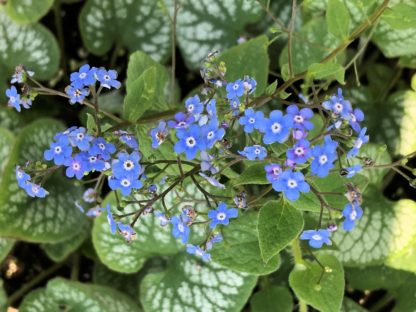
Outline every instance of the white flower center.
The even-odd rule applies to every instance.
[[[55,154],[60,154],[62,152],[62,148],[60,146],[56,146],[54,149]]]
[[[178,127],[182,127],[186,125],[186,122],[182,121],[178,123]]]
[[[355,220],[357,216],[357,214],[355,210],[352,210],[351,214],[350,212],[350,218],[351,220]]]
[[[86,73],[81,73],[79,76],[79,78],[84,79],[86,77]]]
[[[10,100],[10,102],[15,102],[16,100],[17,99],[13,96],[9,98]]]
[[[278,175],[281,173],[281,169],[277,167],[273,168],[273,174],[277,176]]]
[[[195,105],[191,104],[189,105],[188,106],[188,112],[192,112],[194,110],[194,106]]]
[[[289,188],[293,188],[297,187],[298,184],[297,184],[296,180],[293,179],[289,179],[287,183],[287,185]]]
[[[276,122],[277,123],[273,123],[271,127],[272,132],[275,133],[279,133],[281,130],[281,126],[280,124]]]
[[[73,169],[78,171],[79,169],[80,171],[80,167],[81,167],[79,163],[74,163],[72,167],[73,167]]]
[[[196,144],[196,139],[195,141],[194,137],[188,137],[186,140],[186,145],[189,147],[194,147]]]
[[[18,171],[17,174],[17,176],[19,179],[23,177],[23,176],[22,172]]]
[[[249,123],[251,124],[255,123],[255,118],[251,117],[250,119],[249,117]]]
[[[234,84],[233,87],[234,90],[236,90],[240,87],[239,86],[238,84]]]
[[[343,105],[340,103],[336,103],[334,106],[336,112],[341,112],[343,108]]]
[[[319,158],[319,162],[321,165],[325,164],[328,160],[327,156],[325,155],[321,155]]]
[[[104,77],[103,77],[105,81],[109,81],[111,79],[109,75],[104,75]]]
[[[80,140],[82,140],[84,138],[84,134],[82,133],[78,133],[77,135],[77,139]]]
[[[93,156],[91,156],[90,158],[89,156],[89,160],[92,164],[93,163],[97,161],[97,157]]]
[[[301,115],[297,115],[294,117],[294,121],[297,123],[301,123],[305,120],[304,119]]]
[[[222,220],[226,219],[226,214],[222,212],[221,212],[217,214],[217,219],[221,221],[224,221]]]
[[[258,155],[262,152],[261,151],[259,148],[256,148],[254,151],[255,154]]]
[[[351,112],[350,117],[352,122],[356,122],[356,120],[357,120],[355,115],[352,113]]]
[[[184,233],[182,232],[184,232],[184,228],[183,224],[179,223],[178,226],[179,233],[180,232]]]
[[[32,189],[33,193],[37,194],[40,190],[39,186],[37,185],[32,185]]]
[[[212,139],[214,136],[214,131],[210,131],[207,136],[208,139]]]
[[[322,240],[322,239],[321,235],[317,234],[313,235],[312,238],[314,240],[318,240],[318,241]]]
[[[124,169],[128,171],[132,170],[134,167],[134,163],[130,160],[126,160],[123,165]]]
[[[301,147],[297,147],[294,152],[296,152],[294,153],[298,156],[300,156],[304,154],[304,149]]]
[[[101,150],[105,150],[105,145],[103,143],[99,143],[99,145],[98,145]]]
[[[121,184],[125,187],[131,186],[129,185],[131,184],[130,181],[128,179],[123,179],[121,182]]]

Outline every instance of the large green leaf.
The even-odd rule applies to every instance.
[[[260,36],[260,37],[253,39],[231,48],[221,53],[219,60],[225,62],[227,69],[225,77],[226,81],[234,81],[238,79],[242,79],[246,74],[252,77],[257,81],[257,85],[255,95],[259,95],[263,93],[264,89],[266,88],[269,69],[268,44],[268,40],[266,36]]]
[[[320,261],[325,268],[325,272],[319,284],[318,282],[323,270],[316,261],[312,262],[306,261],[302,264],[296,265],[289,277],[289,282],[292,289],[299,298],[316,309],[323,312],[331,312],[340,310],[344,293],[344,274],[343,267],[335,257],[331,255],[323,255],[318,257]]]
[[[0,264],[4,260],[11,250],[13,248],[15,241],[14,239],[6,238],[1,238],[0,236]]]
[[[339,39],[343,40],[348,38],[349,32],[349,23],[350,19],[348,10],[344,4],[341,0],[329,0],[328,2],[326,14],[326,19],[328,27],[328,31],[332,34]]]
[[[231,221],[229,225],[222,230],[223,241],[214,245],[211,253],[213,261],[218,263],[233,270],[254,274],[263,275],[274,271],[278,268],[280,261],[279,255],[275,255],[266,263],[263,262],[259,244],[259,234],[257,228],[257,222],[258,214],[253,212],[241,213],[241,211],[237,219]]]
[[[74,203],[81,195],[81,189],[75,186],[57,173],[44,185],[51,194],[43,199],[32,199],[22,190],[18,188],[14,170],[16,164],[23,164],[28,160],[34,161],[43,159],[43,152],[49,145],[56,133],[62,130],[62,123],[44,118],[29,125],[21,131],[16,143],[11,152],[9,160],[4,172],[4,176],[0,185],[2,191],[0,195],[0,235],[10,236],[29,241],[55,243],[66,239],[82,229],[81,225],[87,221],[81,212],[75,207]]]
[[[103,312],[126,311],[141,311],[135,302],[127,296],[111,288],[97,285],[80,283],[59,278],[56,278],[48,282],[46,289],[36,290],[26,296],[18,311],[27,312],[43,312],[60,311],[63,309],[80,312]]]
[[[140,288],[140,298],[146,312],[173,311],[184,311],[191,312],[208,311],[237,312],[241,310],[250,296],[252,290],[256,283],[257,277],[248,274],[235,272],[224,268],[217,264],[213,263],[198,263],[191,255],[179,254],[173,258],[167,270],[163,272],[148,274],[142,281]]]
[[[6,11],[9,16],[15,21],[19,23],[31,23],[35,22],[45,15],[53,5],[54,0],[8,0],[6,6]]]
[[[0,157],[1,161],[0,166],[0,181],[1,181],[7,162],[14,144],[15,139],[12,133],[8,130],[4,128],[0,128]]]
[[[289,290],[285,287],[280,287],[272,285],[261,290],[253,295],[250,301],[251,311],[256,312],[275,312],[277,308],[279,312],[289,312],[293,311],[293,299],[291,294]]]
[[[262,259],[266,262],[288,245],[292,240],[298,236],[303,227],[304,221],[301,212],[291,206],[280,201],[270,201],[261,207],[258,217],[258,223],[257,227],[259,235],[259,243]]]
[[[237,178],[232,180],[231,182],[233,186],[244,185],[252,184],[259,185],[270,184],[266,177],[266,173],[264,168],[267,163],[265,162],[260,162],[262,163],[257,163],[253,164],[241,173]]]
[[[21,127],[22,126],[19,114],[15,111],[7,108],[5,107],[0,107],[0,127],[6,128],[7,129],[15,133],[19,131]],[[2,84],[0,81],[0,89]]]
[[[106,53],[110,50],[114,43],[125,46],[132,52],[138,50],[143,50],[155,59],[159,61],[166,60],[170,52],[170,20],[168,16],[168,12],[161,7],[159,1],[149,0],[140,0],[136,1],[124,0],[89,0],[82,9],[79,20],[81,33],[84,44],[89,51],[98,55],[102,55]]]
[[[23,64],[27,68],[35,72],[38,79],[47,79],[52,77],[58,69],[60,59],[58,44],[52,33],[43,26],[39,24],[23,25],[19,25],[13,22],[4,12],[0,11],[0,64],[4,65],[10,74],[18,64]]]

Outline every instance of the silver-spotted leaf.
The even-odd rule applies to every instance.
[[[26,24],[27,23],[32,23],[37,21],[47,13],[52,6],[55,0],[8,0],[6,4],[6,12],[12,19],[18,23]]]

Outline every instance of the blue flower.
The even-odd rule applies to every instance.
[[[176,216],[173,216],[170,221],[173,226],[172,229],[172,235],[176,238],[181,238],[183,245],[187,242],[189,238],[190,230],[189,226],[181,219]]]
[[[216,209],[209,210],[208,215],[208,216],[211,220],[209,226],[212,230],[218,224],[224,225],[228,225],[229,223],[229,219],[232,218],[237,218],[238,214],[238,209],[234,208],[227,209],[227,205],[225,203],[221,202]]]
[[[349,167],[345,168],[345,169],[347,173],[347,178],[351,178],[357,173],[362,170],[362,166],[357,164],[358,165],[356,165]]]
[[[300,237],[301,240],[309,240],[309,245],[314,248],[321,248],[323,244],[331,245],[330,237],[331,233],[326,229],[321,229],[317,230],[307,230],[302,233]]]
[[[311,151],[309,147],[310,144],[309,141],[303,139],[299,141],[292,147],[293,148],[288,149],[286,154],[288,158],[292,161],[297,164],[302,164],[306,162],[311,155]]]
[[[282,172],[282,168],[279,164],[271,163],[272,164],[265,165],[266,177],[269,182],[272,183],[277,180]]]
[[[87,170],[85,171],[101,171],[105,170],[106,166],[106,163],[99,157],[95,155],[88,154],[83,152],[82,155],[87,165]]]
[[[87,63],[80,68],[78,72],[71,73],[70,78],[71,84],[81,86],[89,86],[94,84],[96,80],[94,75],[96,70],[94,67],[90,69],[90,67]]]
[[[21,97],[20,99],[20,103],[25,109],[29,109],[30,108],[32,104],[32,100],[28,97],[27,96],[25,97]]]
[[[244,94],[245,90],[243,81],[240,79],[239,79],[234,82],[226,84],[227,98],[231,100],[242,96]]]
[[[106,88],[111,89],[112,87],[117,89],[120,88],[121,84],[117,79],[117,72],[114,70],[108,70],[108,71],[103,68],[101,68],[96,70],[96,75],[98,80],[101,84],[101,86]]]
[[[120,130],[121,131],[115,132],[120,135],[120,140],[128,146],[133,149],[138,149],[139,147],[139,145],[137,141],[133,135],[128,133],[128,132]]]
[[[304,175],[300,172],[294,172],[291,170],[284,170],[280,175],[278,179],[272,183],[273,189],[279,192],[283,192],[286,198],[292,201],[296,201],[299,197],[301,192],[306,193],[310,191],[310,186],[305,180]]]
[[[50,149],[46,150],[44,153],[44,158],[49,161],[53,159],[56,165],[60,165],[64,164],[65,160],[71,156],[72,154],[72,147],[67,144],[69,143],[64,140],[63,141],[53,142],[50,145]]]
[[[152,194],[155,194],[157,191],[157,185],[153,184],[151,184],[147,189],[148,192]]]
[[[248,76],[245,76],[244,79],[243,83],[245,91],[246,92],[249,94],[251,94],[255,91],[257,84],[256,80]]]
[[[334,167],[334,162],[337,158],[336,150],[338,143],[332,140],[330,136],[325,136],[324,143],[322,146],[315,146],[312,150],[312,155],[314,158],[311,164],[311,172],[319,177],[324,177],[328,175],[330,170]]]
[[[131,194],[132,190],[138,189],[142,188],[143,184],[142,181],[137,179],[137,177],[127,176],[120,177],[118,178],[113,176],[109,176],[108,179],[109,187],[113,190],[117,190],[119,189],[121,191],[122,195],[127,196]]]
[[[94,203],[97,199],[97,195],[96,191],[93,188],[89,188],[84,192],[82,197],[85,202],[90,203]]]
[[[211,257],[209,253],[208,253],[204,250],[201,247],[189,244],[188,243],[186,250],[187,253],[196,255],[204,261],[207,262],[211,260]]]
[[[343,223],[343,229],[346,231],[351,231],[355,226],[356,221],[360,219],[362,217],[363,213],[363,212],[357,201],[354,201],[351,205],[351,203],[346,204],[342,213],[345,218],[344,222]]]
[[[204,149],[204,143],[201,137],[201,130],[198,125],[193,125],[186,129],[177,129],[176,135],[179,140],[174,147],[174,151],[178,154],[185,152],[186,157],[189,161],[195,158],[198,151]]]
[[[12,87],[6,90],[6,95],[9,99],[8,102],[8,106],[13,107],[19,112],[21,111],[20,102],[20,95],[15,87],[16,86],[10,86]]]
[[[243,151],[238,151],[239,154],[245,157],[250,160],[254,160],[257,159],[262,160],[267,156],[267,152],[265,148],[263,146],[259,145],[252,145],[254,146],[249,146],[245,147]]]
[[[89,217],[97,217],[101,215],[101,214],[105,209],[98,206],[91,208],[87,211],[86,215]]]
[[[241,116],[239,120],[240,125],[244,125],[244,131],[247,133],[252,133],[254,129],[264,129],[265,122],[266,120],[263,113],[259,111],[256,112],[252,109],[250,108],[245,110],[245,112],[244,116]]]
[[[17,165],[15,168],[16,179],[19,187],[24,189],[26,186],[26,184],[30,179],[31,178],[29,174],[25,173],[20,167],[20,166]]]
[[[201,135],[204,143],[203,144],[204,148],[212,148],[216,142],[220,140],[224,137],[225,133],[225,131],[223,128],[219,128],[217,120],[213,120],[201,128]]]
[[[339,116],[342,118],[347,120],[350,119],[350,112],[352,109],[350,102],[344,99],[342,95],[342,89],[338,88],[338,94],[333,96],[322,104],[324,108],[333,112],[334,115],[338,117]]]
[[[295,105],[291,105],[287,107],[287,112],[293,119],[293,128],[296,129],[305,130],[309,131],[309,130],[313,129],[313,123],[308,120],[313,117],[313,111],[309,108],[302,108],[300,111],[299,108]]]
[[[110,230],[113,235],[115,234],[117,229],[117,225],[114,219],[113,215],[111,211],[111,207],[110,204],[107,204],[105,210],[106,208],[107,214],[107,219],[110,226]]]
[[[207,251],[211,250],[214,244],[222,241],[223,239],[221,235],[222,234],[215,234],[207,241],[206,245],[206,249]]]
[[[79,180],[83,178],[85,172],[87,171],[88,167],[82,155],[78,154],[73,157],[74,158],[70,157],[64,160],[64,165],[67,166],[66,172],[66,176],[70,178],[74,177],[74,176]]]
[[[297,129],[293,129],[292,134],[293,138],[296,140],[300,140],[304,139],[308,136],[308,132],[305,130]]]
[[[113,160],[112,165],[113,175],[118,178],[126,176],[138,177],[141,171],[141,167],[139,163],[140,159],[140,154],[137,152],[133,152],[129,154],[125,152],[118,153],[118,159]]]
[[[182,112],[177,112],[174,117],[175,119],[176,120],[168,121],[168,126],[171,128],[186,128],[190,126],[195,120],[195,118],[191,115],[186,115],[186,114]]]
[[[239,112],[240,102],[238,98],[233,98],[235,99],[230,99],[230,108],[232,112],[233,117],[234,116],[238,116],[239,114]]]
[[[364,114],[362,110],[358,108],[357,108],[350,112],[350,114],[349,124],[350,124],[354,131],[358,132],[357,133],[361,131],[360,122],[364,120]]]
[[[74,146],[78,147],[81,151],[85,151],[89,150],[90,146],[90,142],[94,139],[93,138],[92,136],[86,133],[86,129],[84,127],[80,127],[80,128],[73,130],[69,135],[70,141]]]
[[[280,110],[275,110],[270,113],[269,118],[265,120],[264,130],[265,134],[262,141],[266,144],[271,144],[276,142],[283,143],[288,139],[291,128],[293,125],[293,118],[289,115],[284,116]]]
[[[202,113],[204,108],[203,104],[202,104],[198,95],[195,95],[195,96],[188,98],[185,102],[185,107],[188,114],[193,115],[197,115]]]
[[[31,182],[27,182],[25,186],[25,190],[27,194],[31,197],[36,198],[34,197],[42,198],[46,197],[49,193],[44,188],[37,184],[35,184]]]
[[[214,166],[211,161],[215,158],[214,157],[210,155],[205,151],[201,151],[200,157],[201,159],[201,171],[209,171],[212,173],[210,174],[215,174],[219,172],[219,168]]]
[[[201,172],[199,175],[209,182],[212,185],[216,187],[221,189],[225,189],[225,185],[221,184],[218,180],[213,177],[208,176],[205,174]]]
[[[152,129],[150,132],[150,134],[152,138],[152,148],[156,148],[164,142],[169,133],[167,127],[166,129],[166,124],[164,120],[160,121],[157,127]],[[186,128],[184,127],[177,127],[180,128]]]
[[[102,159],[107,161],[111,158],[111,154],[112,154],[116,151],[116,147],[111,143],[106,142],[105,138],[99,137],[98,137],[91,142],[91,147],[89,151],[90,154],[93,155],[100,156]]]
[[[118,222],[117,225],[121,235],[122,235],[127,242],[131,242],[131,241],[136,239],[136,233],[132,227],[128,224],[124,224],[120,222]]]
[[[57,141],[61,141],[67,144],[69,144],[70,143],[69,134],[73,131],[77,129],[77,127],[75,126],[73,126],[62,132],[58,132],[54,137],[54,140]]]
[[[65,88],[65,91],[68,96],[69,96],[70,102],[72,104],[78,103],[83,104],[83,100],[89,95],[89,89],[82,88],[80,85],[69,85],[69,86]]]
[[[165,226],[170,222],[169,218],[166,217],[166,215],[160,212],[155,212],[155,216],[159,219],[160,225],[161,226]]]
[[[355,141],[353,147],[347,154],[347,158],[353,157],[357,155],[361,146],[369,141],[369,137],[366,133],[367,128],[365,127],[360,131],[359,135]]]
[[[216,101],[215,99],[211,99],[207,104],[206,106],[206,110],[210,119],[212,120],[216,120],[217,118]]]

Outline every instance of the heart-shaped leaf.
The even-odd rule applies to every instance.
[[[252,297],[250,301],[251,310],[257,312],[275,312],[277,307],[279,312],[289,312],[293,311],[293,299],[291,294],[289,290],[285,287],[280,287],[272,285],[255,293]]]
[[[46,14],[52,6],[55,0],[38,0],[34,1],[20,0],[9,0],[6,4],[6,11],[9,16],[15,21],[23,24],[36,22],[38,20]]]

